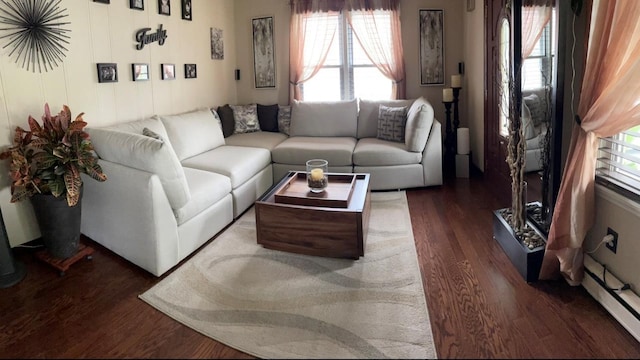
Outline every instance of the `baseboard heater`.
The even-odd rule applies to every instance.
[[[607,270],[606,275],[606,284],[603,278],[605,267],[588,255],[584,256],[585,276],[581,284],[589,293],[593,297],[640,343],[640,297],[630,289],[621,291],[612,290],[621,288],[625,285]]]

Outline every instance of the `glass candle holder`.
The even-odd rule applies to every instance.
[[[307,181],[310,191],[314,193],[319,193],[323,192],[326,188],[328,184],[328,161],[321,159],[313,159],[306,162],[306,171]]]

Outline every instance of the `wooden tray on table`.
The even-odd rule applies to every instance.
[[[274,195],[274,199],[276,203],[322,207],[347,208],[353,191],[356,178],[356,174],[327,173],[328,181],[327,189],[320,193],[314,193],[309,190],[306,177],[306,172],[300,171],[294,174]]]

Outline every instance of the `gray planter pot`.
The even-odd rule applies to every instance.
[[[70,207],[67,203],[66,196],[56,197],[52,195],[37,194],[32,196],[31,200],[42,237],[45,246],[51,255],[57,258],[64,259],[68,258],[74,255],[78,250],[80,234],[82,189],[81,189],[79,202],[75,205]]]

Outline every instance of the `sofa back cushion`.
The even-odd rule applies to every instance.
[[[290,132],[290,136],[336,137],[356,137],[357,133],[357,103],[355,98],[354,100],[344,101],[312,102],[296,101],[292,104]]]
[[[172,209],[176,210],[182,208],[191,198],[184,171],[175,153],[157,132],[151,130],[157,137],[146,136],[141,133],[133,133],[105,128],[87,128],[96,152],[101,159],[121,164],[125,166],[149,172],[158,175]],[[147,130],[146,133],[152,134]]]
[[[159,116],[166,129],[170,141],[177,156],[180,161],[218,147],[225,144],[225,142],[220,122],[215,118],[210,109],[201,109],[195,111],[173,115],[163,115]]]
[[[357,139],[371,137],[375,138],[377,134],[379,114],[379,106],[382,105],[389,107],[410,107],[414,100],[371,100],[361,99],[359,103],[359,108],[357,126]]]
[[[430,103],[426,101],[422,96],[413,102],[407,113],[407,122],[405,128],[405,145],[408,151],[415,152],[422,152],[426,146],[427,141],[434,121],[434,113],[433,108]]]

